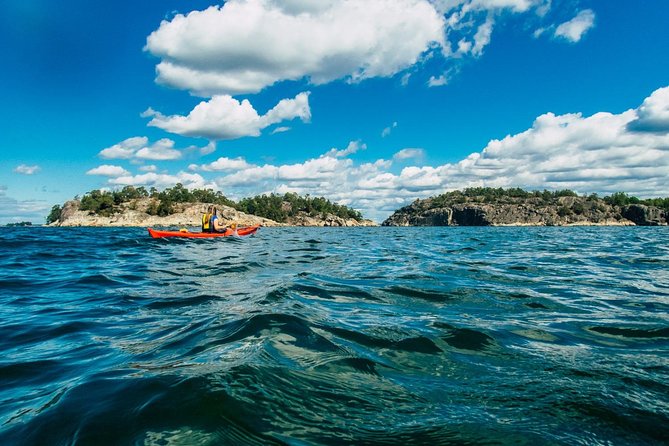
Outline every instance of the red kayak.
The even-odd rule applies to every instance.
[[[256,225],[257,226],[240,227],[235,230],[227,228],[225,232],[210,233],[204,232],[191,232],[186,230],[176,231],[169,231],[155,230],[151,228],[148,228],[148,232],[152,238],[178,237],[187,238],[209,238],[233,236],[233,235],[242,236],[247,236],[253,234],[258,230],[260,226]]]

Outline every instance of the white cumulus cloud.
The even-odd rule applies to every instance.
[[[217,182],[221,186],[240,186],[245,187],[252,184],[275,182],[286,182],[291,186],[299,185],[311,187],[320,187],[327,183],[337,184],[336,178],[340,177],[343,171],[353,165],[352,159],[341,159],[327,154],[318,158],[310,159],[300,163],[277,166],[268,164],[262,166],[252,165],[226,176],[219,178]]]
[[[445,75],[441,75],[439,76],[431,76],[427,84],[430,87],[437,87],[447,85],[448,81],[448,79]]]
[[[210,141],[207,145],[199,149],[199,153],[202,155],[207,155],[212,153],[216,151],[216,141]]]
[[[180,172],[175,175],[165,174],[160,174],[153,172],[150,172],[138,175],[126,175],[110,179],[108,183],[113,185],[152,186],[160,188],[173,186],[178,183],[182,184],[187,188],[191,189],[196,188],[200,189],[205,188],[217,189],[216,183],[206,181],[200,174],[184,172]]]
[[[137,159],[159,161],[175,160],[180,159],[182,155],[181,151],[174,148],[174,143],[171,139],[165,138],[159,140],[152,144],[149,144],[149,139],[144,136],[135,136],[105,149],[101,150],[98,156],[105,159]]]
[[[135,154],[136,158],[147,160],[161,161],[172,160],[176,160],[182,158],[182,152],[174,148],[175,142],[167,138],[163,138],[151,145],[140,148]]]
[[[555,29],[554,36],[560,38],[562,38],[574,43],[579,42],[583,36],[587,33],[587,31],[593,27],[595,22],[595,15],[593,11],[589,9],[587,9],[580,12],[571,20],[561,24]]]
[[[119,166],[113,165],[102,165],[95,168],[91,169],[86,172],[87,175],[96,175],[114,177],[118,177],[130,174],[127,170]]]
[[[425,153],[424,149],[418,148],[406,148],[401,150],[394,154],[393,159],[398,161],[402,160],[413,159],[420,159],[424,157]]]
[[[283,133],[291,130],[291,128],[286,126],[279,126],[281,127],[277,127],[271,131],[272,134]]]
[[[369,78],[401,75],[401,84],[406,85],[421,63],[439,54],[457,68],[464,56],[479,58],[491,41],[495,26],[512,15],[525,15],[528,23],[527,29],[534,28],[538,19],[542,22],[541,32],[550,30],[553,36],[577,42],[594,23],[594,13],[589,9],[582,11],[574,19],[560,25],[546,23],[550,11],[559,7],[551,0],[325,0],[229,0],[222,5],[175,16],[162,22],[147,38],[145,49],[160,59],[156,68],[158,83],[185,90],[202,97],[231,96],[258,92],[281,81],[304,81],[317,85],[343,79],[349,82],[358,82]],[[433,76],[428,86],[444,85],[450,76]]]
[[[637,118],[629,124],[629,129],[639,131],[664,132],[669,131],[669,87],[665,87],[657,90],[650,96],[644,100],[637,113]]]
[[[104,159],[131,159],[137,151],[148,144],[148,137],[131,137],[119,143],[104,149],[99,154],[99,156]]]
[[[15,171],[13,172],[28,175],[32,175],[36,173],[41,170],[40,166],[36,165],[31,165],[21,164],[12,170]]]
[[[355,81],[378,76],[391,76],[413,65],[434,45],[443,45],[444,19],[427,0],[356,0],[317,2],[283,2],[272,0],[230,0],[223,5],[183,14],[162,22],[159,28],[148,37],[145,49],[161,59],[156,69],[158,82],[206,96],[254,93],[279,81],[307,78],[314,84],[322,84],[344,77]]]
[[[350,141],[346,148],[341,150],[333,148],[325,155],[332,157],[338,158],[345,157],[358,152],[360,150],[366,150],[367,146],[366,144],[359,140]]]
[[[162,161],[168,161],[182,159],[184,152],[198,152],[202,155],[212,153],[215,149],[215,143],[211,142],[206,146],[200,148],[193,146],[188,147],[184,150],[175,148],[175,142],[168,138],[163,138],[153,143],[149,143],[148,137],[132,137],[100,151],[98,157],[105,159],[122,159],[131,160],[131,162],[141,162],[141,160]]]
[[[473,44],[471,47],[471,51],[472,55],[477,56],[482,55],[484,48],[490,43],[492,31],[493,31],[494,21],[490,15],[483,24],[479,26],[474,36],[473,40]]]
[[[169,132],[185,136],[204,137],[213,140],[227,140],[239,138],[246,136],[259,136],[264,128],[283,121],[298,118],[305,122],[309,122],[311,115],[308,98],[310,92],[302,92],[292,99],[283,99],[273,108],[264,115],[259,115],[247,99],[240,101],[228,95],[215,96],[208,101],[202,101],[186,116],[178,115],[166,116],[151,109],[143,113],[143,117],[153,117],[148,125],[160,128]]]
[[[200,170],[209,172],[216,171],[235,171],[249,168],[252,166],[243,159],[244,158],[238,157],[233,159],[226,157],[220,157],[215,161],[211,163],[207,164],[203,164],[199,166],[194,164],[188,167],[191,170]]]
[[[502,9],[509,9],[518,12],[524,12],[528,10],[532,7],[538,6],[544,3],[540,0],[473,0],[468,3],[468,7],[474,9],[483,9],[487,10]]]

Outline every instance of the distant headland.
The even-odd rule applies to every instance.
[[[22,222],[9,223],[4,226],[8,227],[28,227],[33,226],[33,223],[29,221],[20,221]]]
[[[517,188],[504,189],[500,188],[469,188],[461,191],[454,191],[426,199],[418,200],[396,211],[381,224],[385,226],[579,226],[629,226],[633,225],[650,226],[667,225],[669,218],[669,198],[662,198],[642,200],[622,192],[615,193],[610,196],[600,197],[596,194],[581,196],[570,190],[552,191],[534,191],[530,192]]]
[[[153,188],[127,186],[118,191],[108,191],[94,190],[61,205],[54,205],[47,219],[47,225],[55,226],[199,226],[202,214],[210,204],[217,207],[218,213],[224,224],[276,226],[377,226],[374,222],[364,219],[358,211],[320,197],[301,197],[294,193],[262,195],[243,199],[237,202],[229,199],[219,192],[197,189],[191,190],[178,183],[177,185],[159,192]]]

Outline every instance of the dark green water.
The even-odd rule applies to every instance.
[[[669,439],[669,228],[263,228],[254,238],[213,240],[151,240],[143,229],[6,228],[0,236],[0,445],[138,444],[143,445],[308,444],[661,444]]]

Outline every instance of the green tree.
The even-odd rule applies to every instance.
[[[630,203],[630,197],[624,192],[617,192],[609,196],[604,198],[604,201],[609,204],[615,206],[624,206]]]
[[[80,204],[80,210],[86,210],[93,214],[97,214],[105,216],[111,215],[114,211],[115,202],[113,194],[106,191],[94,190],[82,196]]]
[[[155,216],[156,215],[158,215],[158,207],[160,202],[158,200],[152,199],[154,200],[151,200],[146,210],[147,214]]]
[[[572,213],[570,209],[569,208],[565,206],[560,206],[562,207],[558,208],[557,212],[560,217],[564,217],[571,214]]]
[[[554,196],[557,198],[562,197],[577,197],[578,195],[577,193],[569,189],[566,189],[562,190],[558,190],[554,192]]]
[[[164,198],[166,199],[161,199],[157,207],[156,211],[156,215],[163,217],[170,215],[174,213],[174,209],[172,201],[168,198]]]
[[[46,218],[46,224],[50,224],[59,220],[61,216],[62,212],[62,210],[61,206],[57,204],[53,206],[49,214]]]
[[[304,213],[313,217],[329,214],[333,214],[345,218],[353,218],[358,220],[362,220],[362,215],[357,211],[348,207],[331,202],[325,198],[321,197],[301,197],[294,193],[287,193],[282,196],[275,194],[257,196],[243,199],[238,202],[236,206],[238,210],[251,214],[269,218],[279,222],[284,222],[290,217],[294,217],[300,213]]]

